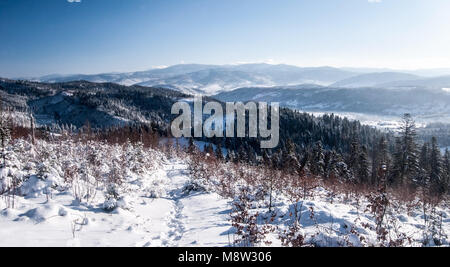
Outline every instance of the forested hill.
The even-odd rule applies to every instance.
[[[171,107],[174,102],[190,96],[169,89],[138,86],[124,86],[112,83],[95,83],[84,81],[77,81],[61,83],[43,83],[0,79],[0,95],[4,106],[25,112],[32,112],[40,124],[53,125],[51,124],[83,126],[88,120],[92,127],[106,127],[136,123],[155,123],[160,124],[162,128],[167,128],[172,118]],[[370,145],[372,140],[382,135],[379,131],[367,126],[362,125],[356,121],[352,121],[332,115],[326,115],[318,117],[305,113],[296,112],[282,107],[280,121],[280,140],[282,147],[289,138],[300,148],[306,148],[320,140],[325,148],[348,152],[351,141],[356,138],[364,145]],[[236,149],[241,146],[252,146],[258,153],[259,140],[230,140],[222,141],[228,147]]]
[[[413,117],[405,116],[403,132],[397,137],[360,123],[333,115],[314,116],[309,114],[282,108],[280,114],[280,142],[278,147],[269,151],[261,151],[260,140],[256,138],[243,138],[207,139],[207,150],[219,157],[223,157],[217,148],[226,148],[227,161],[242,162],[249,164],[267,164],[275,168],[310,173],[319,177],[328,178],[337,177],[345,181],[376,185],[388,178],[390,183],[399,185],[429,183],[439,192],[446,191],[450,169],[450,153],[442,157],[437,146],[437,140],[433,139],[431,144],[421,144],[417,142]],[[127,125],[131,129],[137,125],[146,125],[158,131],[159,135],[166,136],[172,119],[171,108],[176,101],[192,97],[168,89],[137,86],[128,87],[110,83],[94,83],[83,81],[51,84],[0,79],[0,95],[3,107],[13,111],[14,117],[25,119],[32,114],[40,125],[52,125],[51,130],[79,128],[88,123],[94,128],[108,128]],[[212,144],[216,144],[216,151],[212,151]],[[379,176],[382,168],[384,175]]]
[[[112,83],[95,83],[84,81],[78,81],[62,83],[39,83],[35,82],[0,79],[0,95],[4,105],[17,111],[25,113],[32,112],[39,125],[72,125],[76,127],[81,127],[88,121],[93,127],[100,128],[137,123],[154,123],[166,125],[170,120],[170,111],[172,104],[188,95],[167,89],[137,86],[124,86]]]
[[[280,108],[280,144],[274,151],[278,149],[285,150],[289,142],[294,143],[297,151],[300,152],[315,146],[318,141],[325,150],[335,150],[336,152],[343,153],[350,151],[352,142],[356,141],[360,144],[370,148],[373,145],[375,140],[385,138],[389,143],[393,144],[393,137],[392,133],[383,132],[371,126],[363,125],[358,121],[350,120],[331,114],[326,114],[322,116],[316,116],[309,113],[296,111],[286,108]],[[220,138],[212,141],[215,144],[219,144],[235,151],[243,150],[248,151],[254,151],[261,156],[260,145],[261,138],[227,138],[224,140]],[[205,142],[209,139],[203,139]]]

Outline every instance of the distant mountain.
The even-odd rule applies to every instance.
[[[303,68],[282,64],[278,65],[262,64],[246,64],[244,65],[233,66],[232,68],[237,70],[254,73],[268,77],[277,85],[289,85],[311,83],[322,85],[328,85],[340,80],[348,78],[358,74],[332,67],[315,67]]]
[[[415,115],[428,116],[435,116],[447,119],[450,117],[450,93],[442,90],[407,89],[360,88],[343,88],[310,86],[306,85],[304,86],[287,88],[283,87],[261,88],[247,87],[228,92],[221,93],[212,97],[222,101],[252,101],[279,102],[282,106],[307,111],[332,112],[349,112],[380,115],[391,115],[400,116],[406,113],[411,113]]]
[[[379,87],[383,87],[390,88],[395,87],[400,88],[398,87],[409,88],[415,88],[419,87],[427,89],[431,89],[440,90],[443,88],[450,88],[450,75],[448,76],[443,76],[439,77],[429,78],[414,80],[402,80],[394,81],[380,84],[376,85]]]
[[[450,68],[440,68],[428,69],[406,70],[397,69],[381,68],[361,68],[343,67],[342,70],[363,74],[364,73],[378,73],[389,72],[404,73],[425,77],[432,77],[445,76],[450,75]]]
[[[386,68],[377,68],[359,67],[361,68],[355,67],[342,67],[341,69],[348,71],[362,74],[365,73],[373,73],[392,72],[405,72],[403,71]]]
[[[173,88],[180,91],[190,93],[194,93],[213,94],[218,92],[232,90],[240,87],[256,85],[259,86],[265,86],[274,85],[274,83],[265,76],[243,71],[238,71],[230,69],[207,69],[200,71],[178,75],[140,83],[138,85],[149,86],[157,86]]]
[[[281,85],[286,86],[306,83],[324,85],[328,85],[347,78],[357,75],[356,73],[330,67],[303,68],[287,65],[255,64],[229,65],[212,65],[190,64],[182,64],[160,69],[154,69],[146,71],[125,73],[108,73],[92,75],[51,75],[33,79],[37,81],[54,83],[81,80],[93,82],[111,82],[125,85],[162,86],[189,93],[215,94],[223,91],[227,91],[247,86],[270,86]]]
[[[158,81],[157,85],[168,85],[175,86],[178,90],[193,93],[202,93],[210,95],[218,92],[227,91],[246,86],[257,86],[266,87],[278,85],[283,85],[288,86],[306,83],[322,85],[327,85],[341,79],[353,76],[355,74],[330,67],[310,68],[301,68],[285,65],[253,64],[228,66],[200,71],[172,77]],[[141,85],[156,85],[154,81],[141,83]]]
[[[405,73],[389,72],[381,72],[379,73],[373,73],[363,74],[345,79],[337,82],[332,85],[334,87],[345,87],[350,88],[367,87],[371,87],[376,86],[380,84],[383,84],[398,81],[412,81],[420,79],[422,77],[414,75]]]
[[[73,81],[77,81],[81,80],[100,83],[108,82],[117,83],[123,85],[132,85],[148,81],[162,79],[187,73],[199,71],[216,67],[212,65],[188,64],[184,64],[182,65],[176,65],[169,67],[144,71],[133,72],[119,73],[87,74],[63,75],[54,74],[36,78],[26,79],[36,81],[53,83]]]
[[[431,77],[446,76],[450,75],[450,68],[436,68],[434,69],[422,69],[410,71],[404,71],[402,72],[418,75],[418,76]]]
[[[392,71],[385,69],[353,68],[313,67],[305,68],[283,64],[275,65],[261,63],[263,64],[218,65],[184,64],[144,71],[121,73],[108,73],[88,75],[83,74],[71,75],[51,75],[30,79],[35,81],[57,83],[82,80],[99,83],[111,82],[123,85],[138,85],[168,88],[190,94],[201,94],[212,95],[244,87],[268,87],[281,86],[285,87],[303,84],[313,84],[317,85],[348,88],[369,87],[423,87],[428,88],[433,87],[449,87],[448,76],[436,78],[425,78],[406,72]],[[430,70],[430,74],[439,70]]]

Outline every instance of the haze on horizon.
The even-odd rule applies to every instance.
[[[271,0],[221,1],[195,0],[108,0],[52,0],[44,1],[22,0],[0,0],[0,77],[38,76],[55,73],[65,74],[82,73],[129,72],[183,63],[226,64],[261,62],[309,67],[324,66],[405,69],[450,68],[450,19],[448,15],[450,0],[323,0],[319,1],[293,0],[275,1]]]

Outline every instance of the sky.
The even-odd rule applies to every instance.
[[[57,73],[62,74],[118,72],[137,71],[183,63],[232,64],[261,62],[302,66],[379,67],[401,69],[450,68],[450,1],[446,0],[125,0],[0,0],[0,77],[30,77]]]

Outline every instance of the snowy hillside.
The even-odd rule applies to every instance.
[[[0,202],[0,246],[283,246],[374,246],[387,245],[392,246],[449,245],[445,233],[450,233],[450,208],[446,202],[433,206],[414,200],[408,204],[391,196],[385,219],[380,224],[389,235],[385,235],[376,228],[377,217],[371,211],[374,207],[376,194],[369,194],[367,198],[350,191],[346,192],[338,184],[328,185],[318,183],[313,180],[300,180],[268,173],[261,169],[250,166],[237,166],[232,163],[219,162],[208,154],[197,152],[189,155],[173,146],[152,149],[138,143],[108,144],[103,142],[67,139],[55,136],[55,142],[38,140],[35,146],[23,139],[13,141],[7,148],[7,161],[0,173],[0,191],[2,195]],[[278,177],[269,184],[268,177]]]
[[[145,71],[124,73],[110,73],[87,75],[50,75],[30,79],[32,80],[52,83],[84,80],[97,83],[108,82],[117,83],[123,85],[161,86],[168,88],[175,89],[185,93],[200,93],[208,95],[216,94],[220,92],[227,91],[242,87],[253,86],[294,85],[309,83],[323,85],[328,85],[336,82],[356,75],[356,73],[331,67],[324,67],[304,68],[286,65],[258,64],[218,65],[186,64],[183,64],[162,68],[153,69]]]
[[[450,109],[450,94],[441,90],[407,89],[358,88],[346,88],[306,86],[295,88],[276,87],[268,88],[259,88],[255,87],[241,88],[230,92],[226,92],[213,96],[222,101],[254,101],[277,102],[286,107],[306,111],[336,113],[344,113],[342,112],[369,114],[383,116],[400,116],[405,113],[411,113],[417,118],[422,117],[430,122],[440,121],[443,122],[449,119]]]
[[[82,80],[99,83],[110,82],[128,86],[132,85],[155,86],[169,88],[189,94],[198,93],[210,95],[245,87],[264,87],[281,86],[285,87],[306,84],[347,88],[361,88],[365,87],[394,88],[414,87],[437,89],[450,87],[448,76],[424,78],[420,76],[422,72],[418,71],[417,75],[410,71],[405,71],[373,69],[321,67],[300,67],[282,64],[276,65],[262,63],[258,64],[219,65],[189,64],[183,64],[160,68],[156,68],[144,71],[121,73],[85,74],[67,75],[50,75],[25,79],[36,81],[54,83]],[[435,74],[448,75],[448,70],[443,70]],[[425,77],[427,72],[423,71]]]
[[[39,142],[35,150],[28,142],[18,141],[14,146],[22,155],[11,155],[8,167],[2,169],[0,180],[0,192],[4,192],[16,178],[20,181],[17,190],[18,196],[3,196],[0,205],[0,246],[193,246],[224,246],[228,244],[227,236],[220,235],[230,228],[226,212],[229,203],[215,194],[187,194],[182,190],[189,179],[186,166],[181,160],[168,158],[158,151],[131,146],[96,146],[92,143],[76,148],[75,144],[68,142],[61,147]],[[90,155],[96,158],[90,158],[99,164],[97,169],[86,160]],[[118,160],[127,159],[130,164],[126,167]],[[111,162],[105,160],[105,155],[112,155]],[[63,150],[70,151],[68,155],[61,157]],[[33,160],[28,164],[24,161],[25,157]],[[119,177],[124,180],[111,182]]]
[[[82,81],[61,83],[43,83],[24,81],[18,81],[3,79],[0,83],[0,95],[3,105],[13,109],[19,113],[28,113],[31,109],[38,125],[73,125],[81,128],[88,120],[92,127],[108,127],[116,125],[123,125],[133,123],[167,123],[171,117],[170,111],[173,104],[179,99],[187,96],[173,90],[138,86],[126,86],[110,83],[95,83]]]
[[[166,160],[158,170],[150,172],[142,178],[129,181],[129,190],[120,202],[120,208],[110,212],[105,211],[102,206],[104,196],[100,195],[91,200],[91,204],[80,204],[73,200],[73,196],[68,192],[47,192],[52,195],[47,197],[45,190],[52,191],[41,181],[32,180],[23,187],[34,192],[34,196],[20,197],[15,198],[15,208],[5,209],[3,203],[0,220],[0,233],[1,239],[0,246],[224,246],[228,245],[228,237],[222,233],[228,231],[230,227],[226,213],[229,203],[215,194],[199,194],[185,195],[182,190],[187,179],[186,172],[186,166],[174,160]],[[162,195],[157,198],[137,187],[136,183],[146,183],[160,188],[158,193]]]
[[[442,76],[423,79],[413,80],[400,80],[384,83],[379,84],[378,86],[388,88],[416,88],[416,87],[436,90],[440,90],[444,88],[450,88],[450,75],[445,75],[447,76]]]
[[[382,84],[397,81],[412,81],[420,79],[422,77],[414,75],[404,73],[392,72],[383,72],[379,73],[374,73],[364,74],[339,81],[331,86],[336,87],[345,87],[349,88],[368,87],[373,87]]]

